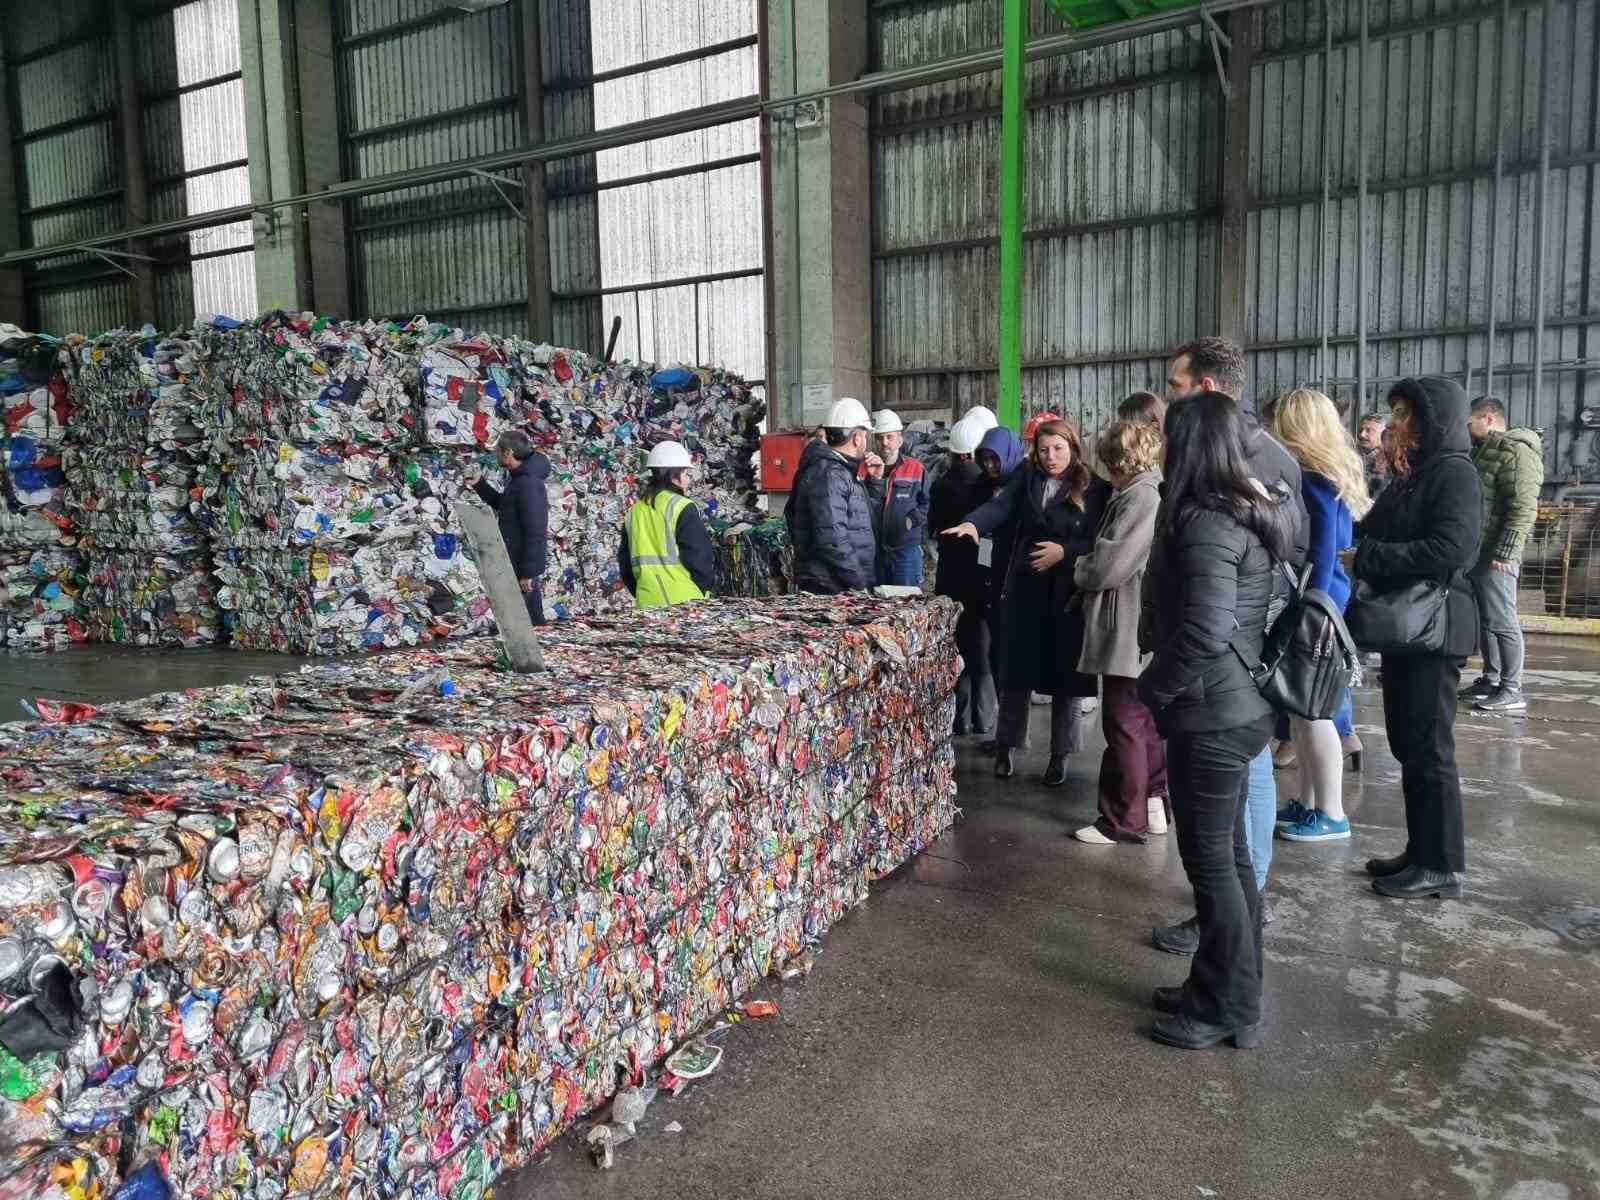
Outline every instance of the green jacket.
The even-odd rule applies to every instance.
[[[1479,560],[1520,563],[1525,540],[1535,524],[1539,494],[1544,478],[1541,434],[1527,427],[1508,430],[1492,432],[1472,449],[1471,457],[1480,474],[1483,497],[1483,535]]]

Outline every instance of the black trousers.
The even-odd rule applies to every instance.
[[[524,593],[525,602],[531,623],[535,626],[541,626],[546,623],[542,600],[542,592],[540,583],[536,582],[531,590]]]
[[[1408,834],[1407,855],[1411,864],[1435,871],[1465,871],[1463,810],[1454,734],[1462,661],[1430,655],[1385,655],[1381,661],[1386,729],[1392,753],[1400,763]]]
[[[1246,796],[1249,764],[1267,745],[1275,723],[1269,715],[1248,725],[1217,732],[1173,734],[1166,745],[1168,778],[1180,856],[1195,893],[1200,941],[1185,989],[1185,1013],[1198,1020],[1237,1029],[1260,1020],[1263,969],[1261,901],[1246,838]]]
[[[992,650],[989,624],[986,616],[976,610],[976,606],[968,602],[956,626],[957,646],[965,665],[957,687],[956,727],[979,733],[992,733],[997,719],[998,704],[995,680],[992,670]]]

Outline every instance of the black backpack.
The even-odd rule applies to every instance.
[[[1324,590],[1308,588],[1309,568],[1297,579],[1287,564],[1275,563],[1291,584],[1288,602],[1266,629],[1260,662],[1253,667],[1239,655],[1264,699],[1277,709],[1309,721],[1329,720],[1337,711],[1357,669],[1357,648],[1337,604]]]

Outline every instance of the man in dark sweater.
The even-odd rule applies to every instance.
[[[540,583],[546,565],[549,506],[545,485],[552,467],[547,459],[533,450],[531,439],[519,430],[502,434],[496,445],[497,460],[509,473],[504,493],[483,482],[478,471],[469,469],[466,479],[485,503],[496,511],[500,533],[527,605],[529,616],[534,625],[545,624]]]
[[[1168,365],[1166,399],[1169,407],[1191,394],[1204,391],[1221,392],[1237,401],[1244,393],[1246,374],[1244,355],[1237,345],[1222,338],[1206,337],[1180,348]],[[1246,410],[1246,421],[1253,429],[1247,450],[1254,478],[1293,513],[1292,564],[1297,573],[1305,560],[1309,544],[1309,523],[1301,491],[1302,471],[1294,457]],[[1246,806],[1245,835],[1259,890],[1264,887],[1270,865],[1277,807],[1277,797],[1270,747],[1251,763]],[[1184,922],[1152,931],[1155,946],[1172,953],[1193,954],[1198,946],[1198,921],[1192,916]],[[1288,583],[1274,575],[1274,597],[1268,615],[1268,627],[1288,601]]]

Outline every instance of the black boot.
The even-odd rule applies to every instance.
[[[997,754],[1001,748],[996,740],[992,738],[988,738],[979,744],[978,748],[981,753],[990,754]]]
[[[1152,997],[1152,1007],[1158,1013],[1172,1017],[1182,1012],[1184,996],[1183,985],[1178,986],[1163,986],[1155,988]]]
[[[1155,947],[1166,952],[1183,955],[1192,955],[1197,952],[1199,943],[1198,922],[1197,914],[1172,926],[1152,929],[1152,942]]]
[[[1408,853],[1404,852],[1389,858],[1377,858],[1369,859],[1366,864],[1366,869],[1369,874],[1376,877],[1383,877],[1395,875],[1406,869],[1409,865]]]
[[[1381,895],[1392,898],[1409,899],[1429,897],[1461,899],[1464,891],[1462,874],[1456,872],[1436,871],[1409,865],[1404,871],[1374,879],[1372,886],[1374,891]]]
[[[996,749],[995,766],[994,771],[996,778],[1011,778],[1015,773],[1012,748],[1001,746]]]
[[[1066,755],[1052,755],[1049,759],[1042,781],[1045,786],[1055,787],[1064,784],[1066,777]]]
[[[1231,1039],[1236,1047],[1242,1049],[1258,1047],[1262,1041],[1261,1023],[1238,1027],[1217,1026],[1180,1014],[1162,1018],[1156,1021],[1150,1033],[1153,1039],[1164,1044],[1186,1049],[1205,1049]]]

